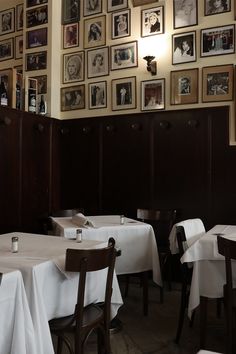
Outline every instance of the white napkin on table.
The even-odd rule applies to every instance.
[[[72,222],[78,226],[87,228],[90,227],[95,227],[94,223],[87,218],[86,216],[81,213],[79,213],[72,216]]]

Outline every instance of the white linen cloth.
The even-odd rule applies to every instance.
[[[217,235],[221,235],[224,237],[236,240],[236,226],[232,225],[217,225],[204,234],[188,248],[181,259],[181,262],[193,262],[194,266],[190,291],[188,313],[189,317],[191,317],[192,312],[200,303],[200,296],[204,296],[210,298],[219,298],[223,297],[223,286],[226,281],[224,257],[218,253],[217,239]],[[236,283],[236,262],[233,262],[233,278]]]
[[[72,217],[72,222],[77,225],[81,227],[95,227],[92,221],[90,220],[85,216],[81,213],[78,213],[73,216]]]
[[[188,247],[205,232],[205,228],[203,223],[201,219],[197,218],[193,218],[195,219],[188,219],[175,224],[173,226],[169,236],[170,248],[172,254],[176,254],[179,253],[178,245],[177,241],[176,232],[176,227],[179,226],[183,226],[185,231],[186,239]]]
[[[121,249],[121,256],[117,258],[115,268],[117,274],[128,274],[141,272],[149,270],[153,270],[153,279],[158,285],[162,286],[159,258],[155,236],[152,226],[148,224],[125,217],[125,221],[123,225],[120,224],[120,215],[101,215],[99,216],[88,216],[88,218],[95,226],[95,228],[83,228],[82,235],[82,240],[90,240],[107,241],[111,237],[115,238],[117,248]],[[54,227],[54,234],[62,236],[66,238],[76,238],[76,226],[73,222],[71,217],[54,217],[52,220]]]
[[[0,340],[0,354],[36,354],[35,333],[29,309],[28,302],[26,297],[25,290],[21,273],[17,270],[7,269],[0,266],[0,272],[3,273],[0,289],[0,327],[1,331]]]
[[[51,318],[65,316],[73,313],[76,300],[78,281],[79,275],[71,273],[67,274],[64,269],[65,259],[65,253],[67,248],[83,248],[104,247],[105,244],[97,241],[84,241],[80,243],[60,237],[19,233],[1,234],[0,241],[0,267],[5,266],[9,268],[19,269],[22,274],[27,297],[33,324],[35,331],[35,342],[37,350],[36,354],[53,354],[54,352],[48,322]],[[100,302],[104,301],[104,294],[106,274],[106,271],[92,272],[88,274],[87,281],[87,287],[85,295],[85,305],[94,302]],[[114,274],[111,313],[112,318],[116,315],[119,307],[123,304],[116,276]],[[11,240],[12,236],[19,236],[19,253],[11,253]],[[1,332],[4,333],[4,327]]]
[[[220,354],[222,353],[214,352],[205,350],[201,350],[196,354]]]

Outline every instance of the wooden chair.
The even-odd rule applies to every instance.
[[[114,239],[110,237],[107,248],[97,249],[91,249],[87,250],[81,249],[67,249],[66,256],[65,271],[80,272],[78,285],[77,302],[75,306],[75,311],[71,316],[49,320],[50,332],[58,337],[57,354],[62,354],[62,344],[65,343],[70,353],[71,354],[82,354],[84,351],[84,345],[88,337],[94,329],[97,331],[98,341],[98,354],[102,353],[107,354],[111,353],[109,332],[110,320],[110,312],[112,289],[112,285],[115,262],[116,255]],[[103,306],[99,306],[95,304],[91,304],[85,307],[84,306],[84,297],[87,272],[92,272],[104,269],[108,268],[105,293],[105,300]],[[73,349],[71,343],[66,335],[68,332],[74,334],[74,351]]]
[[[226,284],[224,286],[224,301],[226,317],[226,330],[227,328],[226,342],[227,354],[232,354],[236,352],[235,334],[236,326],[236,289],[233,285],[232,270],[232,260],[236,260],[236,241],[224,238],[220,236],[217,236],[218,249],[219,253],[225,257],[226,280]]]

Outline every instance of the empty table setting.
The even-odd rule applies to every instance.
[[[159,258],[155,236],[152,226],[143,222],[118,215],[85,216],[82,214],[78,214],[71,217],[52,217],[53,229],[53,234],[70,239],[76,237],[76,230],[81,227],[82,231],[82,240],[88,240],[107,241],[111,237],[115,238],[117,248],[121,249],[121,256],[117,258],[115,267],[116,275],[136,273],[152,270],[153,272],[153,281],[162,287],[162,282],[160,270]]]
[[[53,354],[54,352],[48,321],[53,318],[69,315],[74,312],[74,308],[76,301],[78,282],[78,273],[65,272],[65,256],[67,248],[85,249],[106,247],[108,243],[90,240],[85,240],[80,243],[60,237],[30,234],[15,232],[14,233],[4,234],[0,236],[0,270],[6,268],[11,270],[11,272],[3,275],[2,283],[0,289],[0,306],[3,307],[2,300],[5,292],[4,288],[6,281],[10,282],[10,276],[15,273],[21,276],[22,294],[25,290],[25,303],[26,308],[24,315],[28,319],[21,322],[22,330],[21,341],[26,343],[27,350],[12,350],[12,353],[26,354]],[[106,276],[106,270],[104,271],[94,272],[88,273],[88,287],[86,288],[85,305],[104,301],[104,296]],[[119,308],[123,303],[117,279],[114,274],[113,283],[113,290],[111,304],[111,315],[112,319],[116,315]],[[14,253],[11,250],[12,237],[18,237],[19,241],[18,252]],[[6,327],[5,321],[0,320],[0,329],[3,337],[9,335],[9,328]],[[9,350],[2,351],[1,341],[4,339],[0,337],[0,354],[11,353]],[[17,345],[20,340],[18,336],[12,345]],[[33,344],[27,341],[29,337],[33,339]],[[16,315],[20,310],[15,306]],[[23,335],[28,336],[24,341]],[[12,272],[15,268],[19,271]],[[15,329],[19,331],[17,325]],[[7,302],[5,311],[7,311]]]

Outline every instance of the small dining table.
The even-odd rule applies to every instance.
[[[96,216],[86,216],[91,226],[87,227],[79,226],[73,222],[72,217],[52,217],[53,229],[53,234],[59,236],[70,239],[76,237],[76,231],[78,228],[82,228],[82,240],[90,240],[107,241],[111,237],[115,238],[117,248],[121,250],[121,256],[117,258],[115,269],[117,275],[143,272],[151,270],[153,271],[153,281],[160,286],[162,286],[162,281],[160,268],[159,257],[154,231],[151,225],[146,223],[125,217],[123,225],[120,222],[120,215],[100,215]]]
[[[80,249],[105,247],[107,243],[91,240],[85,240],[81,243],[59,237],[14,232],[1,235],[0,240],[0,268],[17,269],[21,273],[34,330],[35,354],[53,354],[54,352],[48,321],[53,318],[66,316],[74,312],[74,307],[76,303],[79,273],[65,272],[65,254],[67,248],[73,248]],[[85,305],[104,301],[105,292],[106,270],[96,272],[90,272],[87,277],[86,287]],[[113,284],[113,290],[111,302],[111,317],[116,316],[118,309],[123,303],[116,275],[114,273]],[[12,237],[19,237],[19,250],[16,254],[11,252],[11,243]],[[0,329],[3,336],[7,330],[3,323]],[[26,354],[25,352],[20,350],[13,352],[19,354]],[[26,353],[34,354],[34,350]]]

